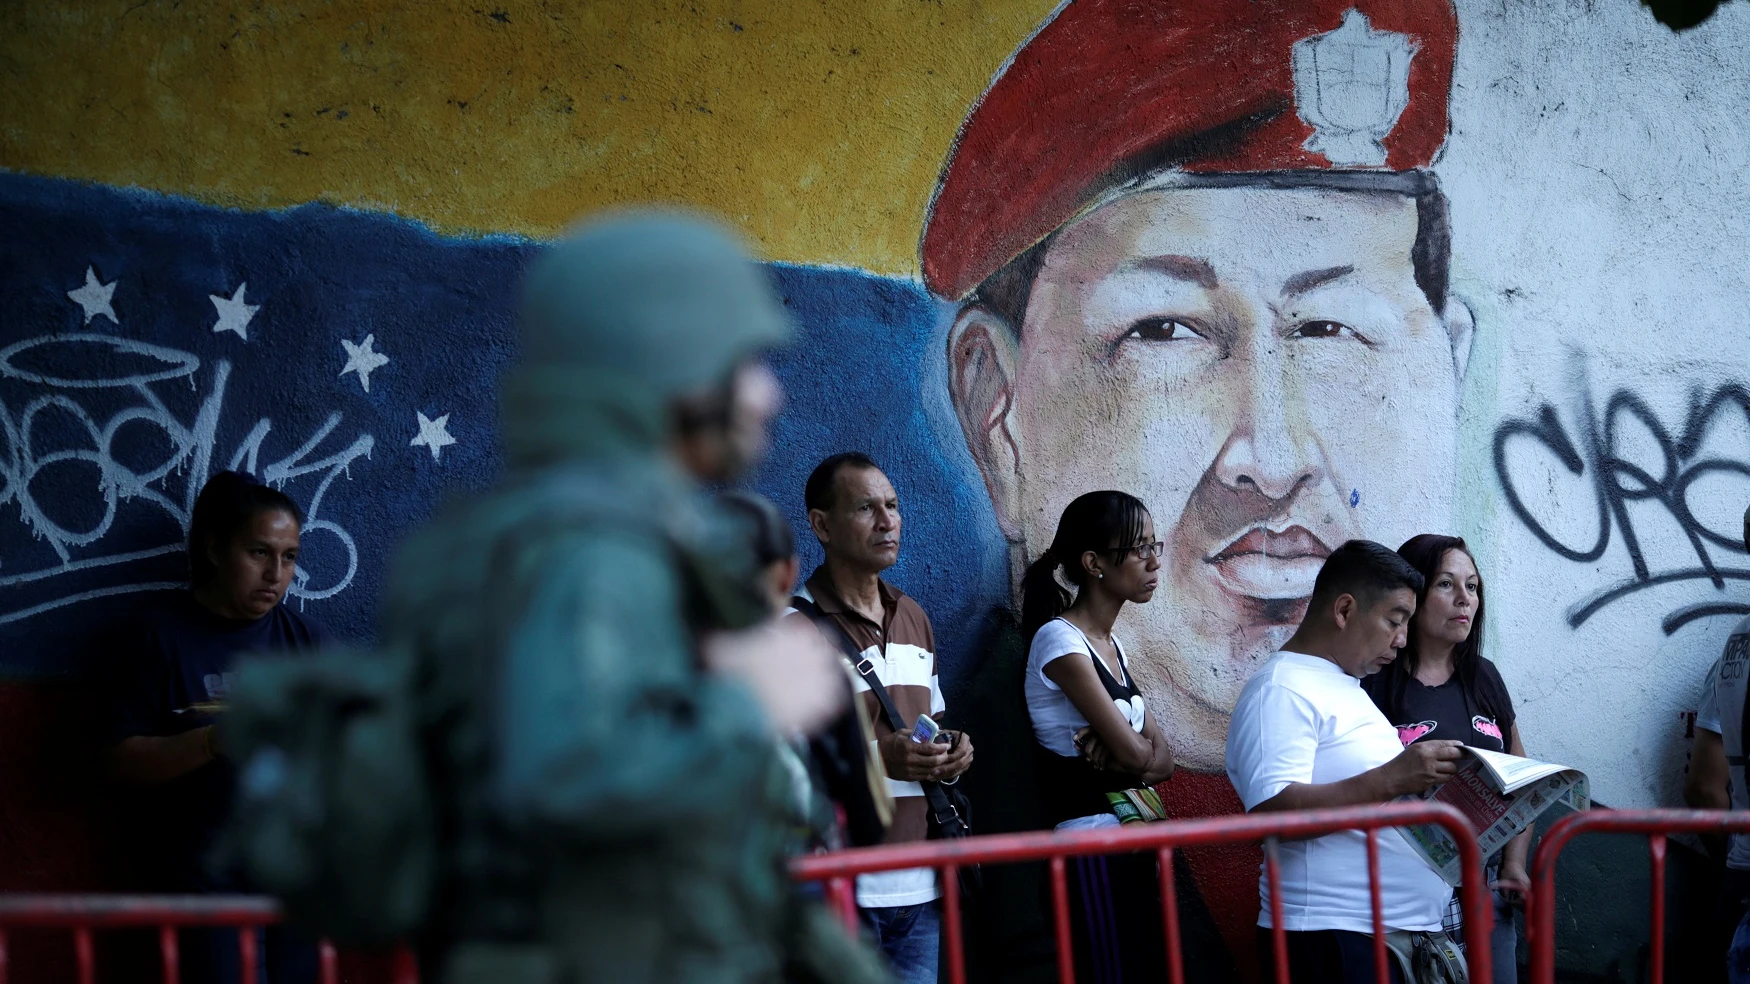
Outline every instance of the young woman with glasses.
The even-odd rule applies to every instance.
[[[1119,825],[1107,793],[1150,787],[1174,774],[1173,753],[1129,670],[1124,647],[1112,631],[1123,606],[1149,602],[1157,587],[1163,551],[1147,508],[1136,497],[1117,491],[1098,491],[1079,496],[1064,510],[1050,549],[1029,567],[1022,582],[1022,631],[1030,641],[1024,689],[1035,738],[1041,798],[1048,820],[1059,830]],[[1164,962],[1158,882],[1152,855],[1072,858],[1070,881],[1072,904],[1081,917],[1073,921],[1078,980],[1107,981],[1159,979]],[[1184,951],[1188,981],[1227,979],[1233,965],[1215,940],[1213,926],[1186,923]],[[1190,879],[1180,875],[1181,914],[1196,913],[1191,922],[1208,923],[1201,904],[1185,895]]]

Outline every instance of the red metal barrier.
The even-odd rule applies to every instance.
[[[163,981],[167,984],[179,983],[181,962],[177,930],[183,928],[234,928],[238,931],[240,964],[244,984],[257,982],[258,955],[255,930],[280,922],[283,914],[275,900],[260,897],[191,895],[173,896],[0,894],[0,984],[8,984],[9,965],[5,931],[11,927],[71,928],[79,984],[94,984],[96,971],[94,930],[157,927]],[[411,952],[404,947],[396,951],[392,966],[392,984],[418,984],[417,966]],[[321,984],[339,984],[338,959],[335,948],[325,939],[318,944]]]
[[[1554,909],[1556,862],[1561,851],[1574,837],[1587,832],[1646,834],[1649,838],[1652,889],[1650,901],[1651,947],[1650,984],[1664,984],[1664,942],[1666,909],[1664,891],[1668,833],[1750,833],[1750,811],[1656,809],[1652,810],[1593,810],[1571,814],[1550,826],[1535,851],[1531,869],[1533,892],[1526,915],[1532,984],[1554,984]],[[1723,967],[1725,954],[1719,956]]]
[[[934,867],[941,875],[950,982],[966,984],[957,871],[963,865],[1009,863],[1044,859],[1049,860],[1060,983],[1072,984],[1074,976],[1065,858],[1152,851],[1158,856],[1170,982],[1184,984],[1173,870],[1174,850],[1181,847],[1265,841],[1265,873],[1270,889],[1277,984],[1289,984],[1275,847],[1277,839],[1305,839],[1345,830],[1366,831],[1375,935],[1375,969],[1382,983],[1388,980],[1376,840],[1381,829],[1430,823],[1446,828],[1458,844],[1464,870],[1477,876],[1466,879],[1460,891],[1466,938],[1483,943],[1467,948],[1471,984],[1492,984],[1488,941],[1493,914],[1488,889],[1482,879],[1482,858],[1473,830],[1459,812],[1441,803],[1417,802],[1314,811],[1240,815],[1188,821],[1170,821],[1092,830],[989,835],[854,849],[796,859],[791,869],[798,880],[827,882],[828,898],[854,933],[856,926],[853,880],[857,874],[918,867]]]

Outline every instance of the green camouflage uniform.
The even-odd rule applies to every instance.
[[[747,626],[765,615],[742,559],[715,554],[738,538],[715,535],[697,486],[667,455],[674,397],[727,381],[735,365],[788,337],[789,327],[763,273],[722,233],[695,220],[649,215],[619,217],[584,228],[537,261],[526,284],[522,353],[502,387],[507,476],[494,490],[446,512],[402,551],[386,602],[385,642],[415,652],[441,830],[440,890],[427,935],[446,982],[881,980],[880,968],[817,906],[800,902],[784,870],[786,784],[760,711],[747,689],[700,672],[699,632]]]

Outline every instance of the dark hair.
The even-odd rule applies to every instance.
[[[1320,610],[1345,593],[1353,596],[1362,609],[1371,609],[1381,596],[1405,587],[1420,597],[1425,591],[1425,578],[1408,561],[1384,546],[1372,541],[1355,539],[1345,542],[1327,557],[1316,578],[1308,612]]]
[[[676,432],[684,437],[691,436],[727,427],[733,418],[736,395],[735,376],[736,370],[732,369],[722,380],[709,386],[681,396],[674,401],[671,412]]]
[[[1432,171],[1417,170],[1405,172],[1302,171],[1265,172],[1252,174],[1185,174],[1173,188],[1214,187],[1316,188],[1364,194],[1399,194],[1413,199],[1417,210],[1417,234],[1409,253],[1415,280],[1436,314],[1444,314],[1450,282],[1451,231],[1448,203]],[[1055,238],[1055,232],[1005,264],[979,284],[963,304],[982,306],[1004,320],[1017,335],[1021,332],[1031,292],[1044,257]],[[1143,180],[1149,168],[1158,167],[1160,162],[1152,160],[1138,172],[1137,180]]]
[[[1080,590],[1086,576],[1081,564],[1081,556],[1085,551],[1120,552],[1140,544],[1148,511],[1141,500],[1127,493],[1109,490],[1086,493],[1071,502],[1062,513],[1051,547],[1028,567],[1021,581],[1021,628],[1029,640],[1039,628],[1059,615],[1073,603],[1073,597],[1057,580],[1056,571],[1061,566],[1066,580]]]
[[[1498,719],[1500,708],[1492,707],[1477,685],[1482,644],[1485,612],[1482,577],[1479,570],[1477,602],[1468,637],[1453,649],[1454,672],[1469,706],[1480,707]],[[1406,541],[1396,552],[1423,575],[1426,583],[1417,598],[1419,610],[1437,577],[1442,561],[1449,551],[1461,551],[1475,563],[1475,559],[1463,538],[1436,534],[1419,534]],[[1401,719],[1403,696],[1409,680],[1414,679],[1419,666],[1420,656],[1417,635],[1412,624],[1406,645],[1395,660],[1381,671],[1381,684],[1385,695],[1387,715],[1395,722]]]
[[[223,471],[213,475],[202,488],[195,502],[189,525],[187,550],[191,583],[196,586],[203,584],[216,574],[217,570],[207,555],[209,547],[227,543],[261,512],[283,511],[291,515],[301,528],[305,520],[302,510],[284,493],[262,483],[246,471]]]
[[[805,509],[830,511],[833,506],[834,490],[837,476],[844,468],[879,469],[877,463],[867,454],[853,451],[835,454],[825,459],[815,468],[806,481],[804,491]]]
[[[794,533],[777,507],[765,497],[753,492],[735,490],[719,494],[718,500],[728,512],[743,521],[757,563],[762,567],[794,557]]]

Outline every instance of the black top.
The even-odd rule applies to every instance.
[[[1495,751],[1508,752],[1515,715],[1509,693],[1493,662],[1478,656],[1472,685],[1467,689],[1456,672],[1446,683],[1435,687],[1425,686],[1396,664],[1363,680],[1362,687],[1396,728],[1405,747],[1422,738],[1460,741],[1467,745]]]
[[[1144,787],[1140,776],[1119,771],[1096,769],[1085,757],[1061,755],[1034,741],[1041,794],[1048,822],[1055,825],[1074,818],[1112,812],[1112,806],[1105,793]],[[1114,638],[1113,643],[1125,681],[1121,684],[1107,668],[1103,660],[1090,655],[1100,680],[1108,695],[1116,701],[1126,702],[1140,693],[1128,669],[1121,645]]]
[[[116,636],[114,655],[117,661],[108,739],[112,744],[133,736],[168,737],[216,722],[219,718],[191,706],[226,700],[234,679],[232,669],[238,655],[252,651],[308,651],[327,641],[326,630],[283,603],[257,620],[240,622],[221,618],[196,601],[191,591],[179,589],[151,599],[137,620]],[[236,887],[204,873],[202,862],[230,808],[236,780],[235,766],[221,758],[168,782],[131,791],[132,821],[124,833],[132,856],[141,866],[137,873],[148,890],[174,892],[228,890]]]

